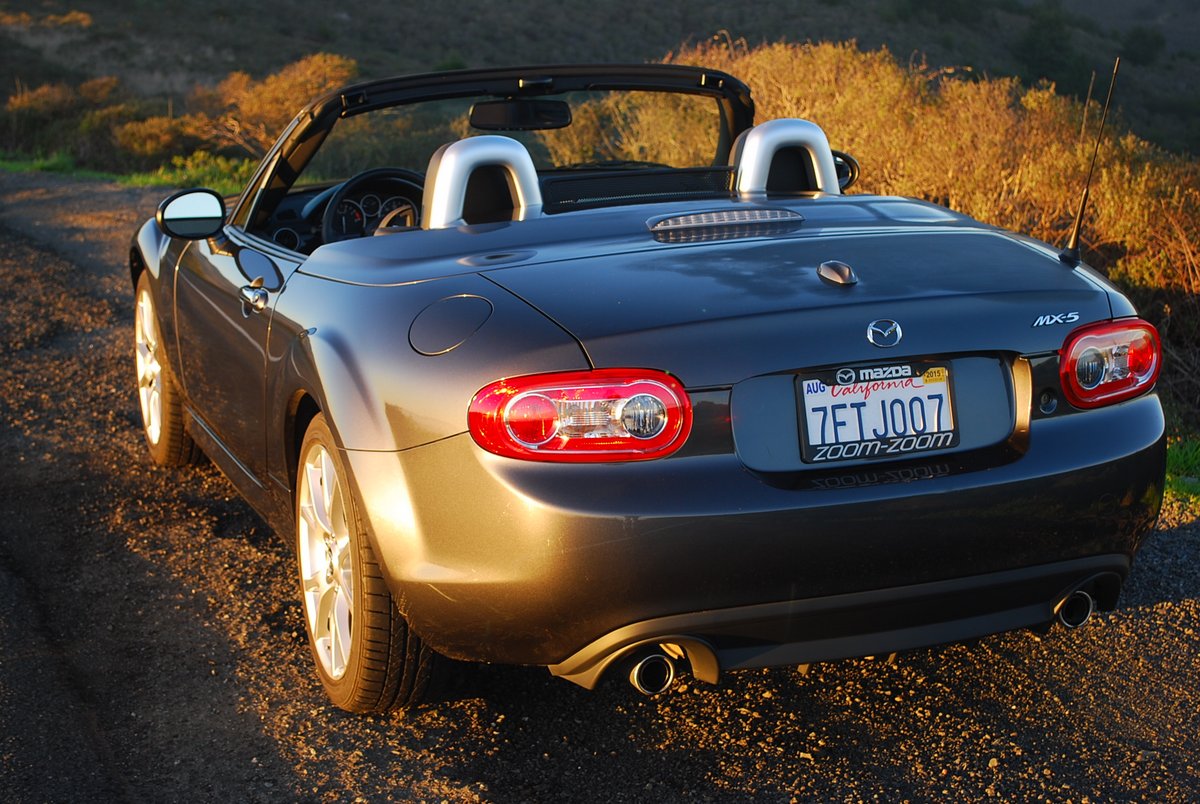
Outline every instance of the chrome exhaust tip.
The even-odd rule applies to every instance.
[[[671,658],[661,653],[652,653],[645,656],[633,664],[629,676],[630,683],[636,690],[644,695],[650,696],[659,694],[667,690],[673,683],[676,676],[674,663]]]
[[[1063,601],[1058,610],[1058,619],[1063,626],[1069,629],[1077,628],[1087,623],[1090,619],[1095,610],[1095,601],[1086,591],[1076,590]]]

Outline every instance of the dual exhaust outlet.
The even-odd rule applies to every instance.
[[[629,674],[629,681],[633,688],[643,695],[652,696],[667,691],[676,680],[676,669],[675,660],[662,651],[655,650],[644,654],[633,662]],[[1080,588],[1068,595],[1058,608],[1057,617],[1060,623],[1069,630],[1083,626],[1090,620],[1096,609],[1095,599],[1088,593]]]

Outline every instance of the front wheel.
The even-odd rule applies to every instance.
[[[198,458],[199,450],[185,429],[181,394],[167,359],[160,333],[152,289],[147,272],[143,271],[138,279],[135,294],[135,353],[138,395],[144,435],[152,458],[159,465],[182,466]]]
[[[301,448],[297,476],[296,511],[297,556],[306,626],[317,669],[327,693],[335,705],[352,712],[382,712],[419,703],[428,687],[436,655],[412,632],[395,606],[369,542],[349,488],[349,478],[324,415],[318,414],[308,426]]]

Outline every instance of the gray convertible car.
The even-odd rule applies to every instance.
[[[445,658],[538,666],[589,689],[605,677],[627,678],[643,693],[663,692],[681,672],[713,684],[727,671],[893,652],[1021,628],[1084,624],[1095,608],[1111,609],[1162,503],[1165,420],[1154,388],[1162,357],[1158,333],[1104,277],[1044,244],[916,199],[845,194],[860,169],[811,122],[787,118],[756,123],[748,87],[719,71],[668,65],[543,67],[453,72],[361,83],[308,102],[282,134],[242,194],[230,202],[203,188],[172,195],[134,236],[129,262],[135,295],[137,384],[146,439],[155,462],[179,466],[204,451],[276,531],[294,541],[299,589],[316,668],[334,704],[358,712],[416,704]]]

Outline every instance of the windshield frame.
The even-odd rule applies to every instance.
[[[314,99],[302,109],[268,153],[260,170],[240,198],[232,218],[249,230],[265,223],[287,194],[339,120],[379,109],[423,102],[473,96],[501,98],[537,97],[579,90],[672,92],[708,96],[718,101],[721,129],[718,136],[718,155],[728,155],[738,135],[753,126],[754,106],[748,86],[724,72],[683,65],[644,64],[640,65],[571,65],[535,66],[487,70],[466,70],[398,77],[355,84]]]

